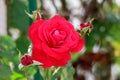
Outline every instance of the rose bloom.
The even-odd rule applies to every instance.
[[[52,66],[65,66],[67,63],[71,58],[71,52],[77,52],[81,50],[83,48],[84,44],[84,39],[80,37],[80,33],[76,32],[72,24],[70,23],[65,19],[64,18],[57,15],[56,15],[49,20],[38,20],[35,22],[33,22],[29,29],[28,33],[29,37],[32,42],[32,58],[37,61],[43,63],[43,67],[46,68],[48,68]]]

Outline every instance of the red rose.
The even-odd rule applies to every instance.
[[[81,50],[83,48],[84,44],[84,39],[80,38],[80,37],[79,33],[74,30],[73,25],[63,18],[57,15],[53,17],[49,20],[40,20],[36,22],[33,22],[29,29],[28,33],[29,35],[30,40],[31,40],[33,45],[32,48],[32,58],[35,60],[40,62],[44,64],[43,66],[44,68],[48,68],[52,66],[65,66],[67,64],[68,60],[70,60],[71,59],[70,52],[77,52]]]
[[[24,55],[21,59],[21,61],[22,65],[27,66],[33,63],[32,57],[28,55]]]

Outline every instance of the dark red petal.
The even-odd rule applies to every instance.
[[[32,57],[28,55],[24,55],[21,59],[21,63],[25,66],[27,66],[33,63]]]
[[[89,22],[85,22],[87,23],[81,23],[80,26],[80,30],[84,29],[82,28],[90,27],[92,30],[92,24]]]
[[[81,30],[86,27],[85,23],[81,23],[80,26],[80,28]]]

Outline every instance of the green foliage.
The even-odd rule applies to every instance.
[[[12,53],[13,53],[13,49],[15,49],[16,45],[12,38],[11,37],[6,35],[7,36],[0,36],[0,53],[1,53],[0,57],[5,57],[9,58]]]
[[[14,40],[9,36],[5,35],[7,36],[0,36],[0,80],[25,80],[25,78],[24,74],[19,71],[18,68],[19,60],[18,55],[18,51],[16,49],[16,44]],[[16,71],[13,71],[14,70]]]
[[[9,66],[4,64],[1,64],[0,67],[0,80],[10,80],[10,76],[12,73]]]
[[[27,37],[28,36],[20,36],[16,41],[17,48],[21,51],[22,54],[26,53],[29,45],[30,43]]]
[[[13,70],[12,76],[9,78],[12,80],[24,80],[27,79],[23,76],[24,75],[17,72],[14,72]]]
[[[11,50],[16,47],[16,45],[11,37],[6,35],[7,36],[0,36],[0,48],[3,48],[5,50],[3,51],[7,51]],[[0,49],[1,52],[3,50],[1,49]]]
[[[7,36],[0,36],[0,80],[10,80],[10,75],[12,75],[12,73],[10,67],[8,66],[10,62],[11,58],[12,57],[13,57],[14,50],[13,52],[14,48],[15,50],[16,45],[12,38],[11,37],[6,35]],[[4,77],[5,76],[7,77]]]
[[[72,60],[70,61],[74,62],[79,58],[80,54],[81,53],[73,53],[72,55],[71,53]]]
[[[116,23],[118,24],[113,25],[111,29],[109,34],[110,38],[114,40],[115,41],[120,42],[120,35],[119,37],[120,33],[120,23]]]
[[[70,62],[65,66],[64,67],[52,67],[48,69],[44,69],[43,67],[38,68],[40,69],[40,72],[41,74],[39,74],[39,72],[37,72],[37,74],[35,74],[36,75],[35,78],[36,78],[36,76],[39,76],[40,77],[42,75],[43,78],[44,79],[40,78],[41,80],[73,80],[73,75],[75,71],[74,71],[74,68],[72,67],[72,63]],[[38,78],[36,79],[37,80]],[[39,75],[38,74],[39,74]]]
[[[25,10],[28,10],[27,5],[21,0],[12,0],[11,3],[8,3],[8,27],[14,27],[20,29],[22,32],[27,33],[27,32],[29,25],[29,19],[27,15],[25,14]]]
[[[61,80],[73,80],[73,76],[75,71],[74,70],[74,69],[71,64],[70,62],[65,66],[67,67],[64,67],[62,71],[60,72],[62,73],[58,73],[61,75]]]
[[[118,57],[116,57],[116,61],[118,65],[119,64],[120,66],[120,58]]]

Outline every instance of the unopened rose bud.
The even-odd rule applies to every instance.
[[[87,27],[91,27],[89,28],[92,29],[92,24],[89,22],[85,22],[87,23],[82,23],[80,24],[80,28],[81,30]]]
[[[37,11],[36,16],[36,20],[41,20],[41,17],[39,13]]]
[[[21,64],[25,66],[27,66],[34,63],[33,62],[33,61],[31,56],[26,54],[21,58]]]
[[[81,33],[88,34],[91,32],[92,28],[92,24],[89,22],[85,22],[87,23],[81,23],[80,26],[80,30],[83,32]]]
[[[41,20],[41,16],[39,12],[35,11],[33,11],[32,13],[33,15],[33,19],[34,17],[36,21]]]

